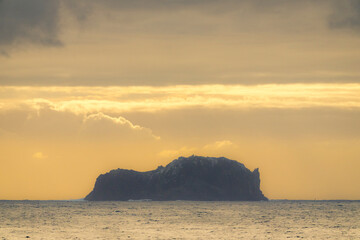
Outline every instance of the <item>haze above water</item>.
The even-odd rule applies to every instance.
[[[284,239],[288,238],[323,239],[360,239],[360,201],[280,201],[258,202],[187,202],[183,201],[167,202],[123,202],[49,201],[0,201],[0,239],[23,239],[28,236],[32,239]]]

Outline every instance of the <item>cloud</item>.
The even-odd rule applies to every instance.
[[[160,140],[159,136],[154,135],[150,129],[134,124],[126,118],[120,116],[113,117],[100,112],[89,114],[81,114],[68,111],[60,111],[52,108],[51,104],[44,101],[37,104],[31,105],[27,105],[21,104],[14,108],[4,110],[0,111],[0,130],[3,131],[5,136],[20,136],[33,138],[64,139],[72,138],[79,139],[83,139],[99,141],[114,141],[134,143],[137,141],[149,141]]]
[[[37,152],[33,154],[32,157],[36,159],[44,159],[48,158],[48,156],[41,152]]]
[[[218,150],[230,148],[234,148],[238,147],[232,142],[228,140],[225,140],[221,141],[217,141],[213,143],[206,145],[202,148],[205,150]]]
[[[25,44],[31,44],[45,46],[62,46],[61,34],[64,27],[70,27],[63,21],[70,19],[79,22],[85,21],[94,15],[110,15],[113,11],[115,17],[110,17],[122,32],[128,31],[162,33],[198,34],[204,32],[213,33],[222,29],[230,28],[231,32],[241,30],[260,29],[264,25],[267,30],[271,24],[274,30],[286,25],[286,29],[299,27],[303,24],[310,26],[306,17],[315,15],[312,7],[320,11],[325,8],[336,8],[336,1],[292,1],[274,0],[270,1],[258,0],[244,0],[240,1],[232,0],[221,1],[209,0],[190,1],[176,0],[135,0],[131,1],[125,0],[105,0],[101,1],[91,0],[80,0],[76,1],[68,0],[0,0],[0,47],[9,48]],[[359,26],[359,4],[357,0],[346,0],[341,4],[342,8],[333,15],[330,21],[332,26]],[[302,21],[297,20],[292,16],[298,16]],[[283,19],[287,16],[287,22]]]
[[[61,42],[59,39],[59,17],[60,1],[56,0],[34,0],[30,1],[26,0],[2,0],[0,3],[0,47],[12,46],[27,43],[48,46],[60,46]]]
[[[356,0],[345,0],[341,1],[337,1],[335,4],[334,13],[330,16],[329,20],[329,24],[331,28],[348,28],[358,30],[360,30],[360,1]]]
[[[206,155],[211,156],[220,156],[220,155],[224,156],[229,155],[231,151],[232,152],[237,149],[237,145],[231,141],[229,140],[224,140],[220,141],[216,141],[202,146],[194,147],[189,147],[185,146],[178,149],[168,149],[160,151],[157,155],[161,158],[168,159],[176,158],[177,157],[182,156],[186,156],[194,154]]]
[[[8,58],[11,56],[8,54],[9,53],[4,50],[0,50],[0,56],[2,56]]]
[[[179,149],[168,149],[160,151],[157,155],[158,156],[161,158],[167,159],[167,160],[179,157],[180,156],[185,156],[190,155],[197,151],[198,149],[195,147],[183,147]]]
[[[155,136],[150,129],[145,128],[138,125],[135,125],[128,120],[123,117],[111,117],[100,112],[98,113],[92,114],[85,116],[83,122],[81,130],[81,134],[89,135],[97,138],[104,135],[107,139],[112,138],[123,138],[123,137],[127,140],[133,140],[140,137],[141,138],[147,137],[150,139],[154,139],[159,140],[160,138],[159,136]]]
[[[128,112],[157,112],[167,110],[173,110],[197,108],[214,109],[288,109],[321,108],[332,108],[350,110],[360,108],[360,84],[352,84],[271,84],[250,86],[242,85],[200,85],[194,86],[184,85],[157,87],[44,87],[0,87],[0,109],[9,109],[24,105],[36,109],[49,109],[60,112],[71,112],[75,114],[110,113],[122,114]],[[119,124],[122,120],[104,119]]]
[[[358,44],[358,36],[345,31],[340,33],[333,28],[347,28],[351,25],[355,27],[358,20],[357,7],[351,7],[354,1],[319,0],[315,1],[253,0],[227,0],[223,1],[207,0],[192,1],[176,0],[133,0],[76,1],[64,0],[3,0],[0,4],[0,54],[1,58],[0,85],[44,85],[83,86],[146,85],[161,86],[175,84],[249,84],[311,82],[359,82],[359,73],[357,65],[359,53],[355,50]],[[51,47],[62,45],[67,46],[62,48],[37,51],[38,46]],[[14,53],[18,54],[12,58],[5,58]],[[337,8],[336,2],[343,7]]]

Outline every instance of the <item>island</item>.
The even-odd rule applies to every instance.
[[[200,201],[264,201],[268,200],[263,194],[260,188],[260,178],[258,169],[251,171],[245,167],[242,163],[222,157],[221,158],[196,156],[195,155],[188,157],[180,157],[164,167],[160,166],[155,170],[144,172],[140,172],[132,170],[119,169],[113,170],[105,174],[101,174],[97,179],[94,188],[85,198],[85,200],[94,201],[136,201],[140,200],[167,201],[179,200]]]

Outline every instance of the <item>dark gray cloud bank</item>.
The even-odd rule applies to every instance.
[[[313,1],[295,1],[273,0],[268,1],[262,0],[245,0],[241,1],[229,0],[222,1],[210,0],[199,0],[195,1],[185,0],[106,0],[99,1],[91,0],[86,1],[82,0],[77,1],[63,0],[0,0],[0,46],[2,55],[6,56],[8,50],[17,46],[25,44],[40,45],[50,47],[63,45],[61,38],[61,19],[65,13],[73,16],[76,21],[82,21],[86,20],[88,16],[97,11],[117,11],[121,12],[125,11],[170,12],[182,10],[191,10],[200,12],[211,15],[225,14],[230,12],[236,14],[246,14],[246,11],[262,15],[281,15],[285,12],[295,12],[300,8],[319,8],[319,6],[330,6],[332,12],[329,16],[328,22],[330,27],[335,28],[344,28],[359,29],[360,25],[360,2],[357,0],[337,0],[327,1],[323,0]]]
[[[356,49],[360,39],[358,34],[360,29],[360,2],[355,0],[181,0],[0,0],[0,58],[5,64],[0,65],[0,85],[137,85],[210,84],[214,83],[229,84],[249,84],[311,82],[359,82],[358,60],[359,53]],[[115,46],[111,52],[101,51],[102,46]],[[65,51],[50,51],[63,46]],[[32,57],[41,56],[39,60],[32,62]],[[46,49],[38,55],[37,48]],[[18,54],[25,54],[23,59],[17,58]],[[87,71],[88,66],[95,71]]]
[[[340,1],[335,2],[334,7],[335,5],[335,10],[333,14],[331,15],[329,19],[329,23],[330,27],[335,28],[348,28],[356,30],[360,30],[360,1],[358,0],[350,0],[342,1],[338,0]]]
[[[25,0],[2,0],[0,3],[0,45],[4,54],[6,48],[19,44],[37,44],[47,46],[57,46],[61,45],[61,41],[59,39],[59,16],[60,2],[52,0],[48,1],[44,0],[33,0],[29,1]]]

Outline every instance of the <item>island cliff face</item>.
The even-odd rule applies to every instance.
[[[260,190],[260,180],[258,168],[252,172],[239,162],[222,157],[218,158],[196,156],[192,156],[187,158],[181,157],[171,162],[165,167],[160,166],[156,170],[145,172],[139,172],[131,170],[117,169],[101,175],[97,179],[93,191],[86,196],[85,200],[96,201],[114,201],[118,200],[122,201],[143,199],[162,200],[182,200],[205,201],[256,201],[267,200]]]

